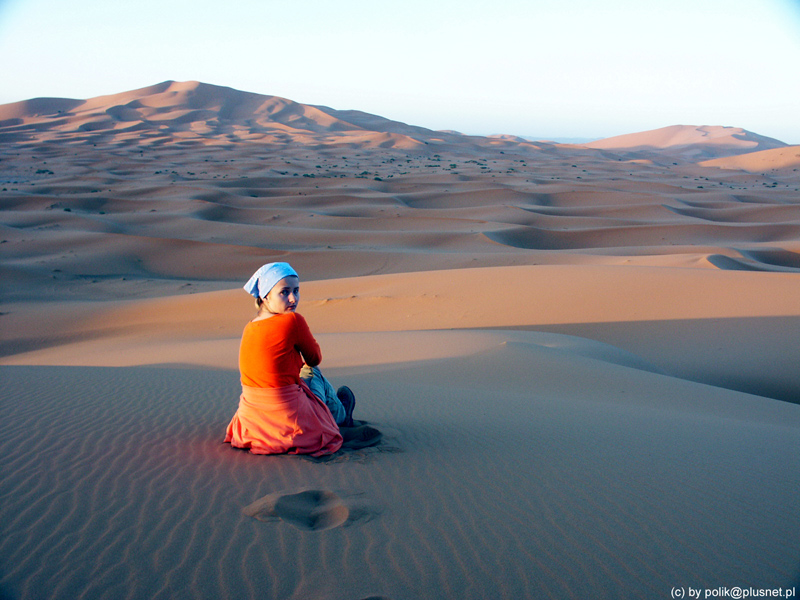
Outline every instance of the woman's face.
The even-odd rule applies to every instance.
[[[288,276],[279,281],[270,291],[266,297],[267,309],[274,314],[283,314],[295,311],[299,301],[299,279],[295,276]]]

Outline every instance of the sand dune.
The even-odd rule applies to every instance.
[[[788,171],[796,172],[800,167],[800,146],[790,146],[782,148],[776,148],[737,156],[725,157],[702,162],[700,166],[717,167],[724,169],[737,169],[750,172],[765,172]]]
[[[303,312],[316,333],[329,340],[324,363],[338,369],[472,354],[507,343],[511,332],[546,331],[592,339],[630,353],[657,371],[709,384],[795,401],[800,397],[800,379],[796,370],[796,342],[800,317],[800,278],[732,266],[726,269],[707,270],[722,257],[709,256],[706,267],[686,268],[621,265],[560,265],[480,268],[339,279],[304,283]],[[79,302],[61,308],[70,318],[52,323],[46,333],[30,334],[49,311],[15,310],[6,316],[6,352],[17,351],[0,362],[19,365],[142,366],[170,363],[236,370],[238,339],[253,306],[241,289],[139,301],[109,302],[87,306]],[[497,302],[475,302],[488,282],[497,282],[505,292]],[[414,337],[411,332],[437,332]],[[406,332],[401,337],[387,333]]]
[[[223,135],[229,139],[268,142],[289,141],[281,136],[297,134],[307,136],[307,140],[331,145],[375,147],[409,149],[432,140],[442,143],[495,143],[483,138],[469,138],[460,134],[433,131],[353,110],[341,111],[322,106],[305,105],[283,98],[257,94],[196,82],[167,82],[124,93],[94,98],[86,101],[67,99],[34,99],[0,107],[0,140],[10,142],[41,141],[48,135],[93,141],[106,141],[110,134],[134,133],[139,146],[151,146],[172,136],[214,143]]]
[[[32,444],[15,435],[3,436],[4,454],[11,473],[3,485],[16,491],[4,505],[3,555],[8,565],[3,589],[21,597],[240,597],[258,593],[277,598],[390,598],[653,597],[674,586],[676,577],[713,589],[731,579],[759,587],[790,586],[797,566],[793,498],[798,482],[796,466],[785,458],[798,454],[798,413],[794,405],[737,394],[542,348],[510,345],[478,356],[368,374],[336,376],[370,399],[361,414],[385,428],[386,444],[322,464],[284,457],[256,457],[224,447],[215,437],[217,424],[230,414],[234,372],[188,370],[8,367],[6,382],[25,391],[18,396],[27,424],[40,434]],[[247,515],[248,506],[284,500],[281,508],[260,521]],[[56,425],[49,417],[69,404],[71,417]],[[5,421],[20,418],[19,409],[4,413]],[[300,493],[312,497],[301,505],[292,500]],[[59,439],[57,454],[46,439]]]
[[[194,82],[168,83],[90,100],[39,98],[0,107],[0,381],[4,464],[0,513],[0,596],[17,599],[270,597],[284,599],[666,598],[679,586],[776,588],[800,585],[796,456],[800,456],[800,208],[795,147],[737,128],[675,126],[580,146],[433,131],[354,110],[341,110]],[[325,461],[249,455],[221,443],[238,398],[237,350],[242,329],[254,309],[241,285],[259,265],[288,259],[302,274],[301,307],[323,349],[323,368],[336,385],[350,385],[358,397],[357,415],[384,431],[383,443],[373,449],[341,452]]]
[[[726,156],[785,147],[783,142],[736,127],[677,125],[645,132],[622,135],[586,143],[585,147],[617,151],[660,150],[668,153],[694,157],[707,156]]]

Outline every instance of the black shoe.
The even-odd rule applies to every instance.
[[[337,396],[344,408],[346,413],[345,419],[341,424],[342,427],[353,427],[353,419],[352,417],[356,401],[355,402],[355,397],[351,389],[346,386],[342,386],[337,391]]]
[[[342,432],[343,441],[342,448],[355,449],[361,449],[377,445],[382,440],[382,435],[380,431],[368,425],[360,425],[352,427],[344,428]]]

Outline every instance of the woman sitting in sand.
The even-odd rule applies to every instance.
[[[322,359],[320,348],[303,317],[295,312],[299,301],[299,277],[288,263],[279,262],[263,265],[243,288],[256,298],[257,316],[245,326],[241,342],[239,358],[242,390],[238,409],[228,426],[225,441],[238,448],[246,448],[257,454],[307,454],[318,456],[334,453],[342,446],[343,440],[339,427],[353,428],[352,414],[356,399],[349,388],[341,387],[336,393],[317,367]]]

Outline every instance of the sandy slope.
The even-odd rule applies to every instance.
[[[466,269],[340,279],[305,283],[301,310],[325,344],[326,364],[333,367],[356,367],[472,354],[507,342],[510,330],[549,331],[590,338],[630,351],[658,370],[703,382],[793,401],[800,397],[800,380],[796,368],[796,342],[800,320],[800,278],[782,274],[665,267],[589,265],[552,265]],[[58,307],[63,319],[53,319],[45,334],[31,335],[38,322],[48,318],[54,307],[45,304],[40,311],[13,311],[6,316],[5,348],[17,348],[17,353],[1,359],[6,364],[126,366],[176,364],[235,369],[239,334],[253,309],[245,291],[233,290],[132,302],[74,303]],[[498,290],[497,297],[485,295],[487,289]],[[424,337],[411,333],[429,331]]]
[[[169,83],[88,101],[43,98],[0,107],[0,329],[0,405],[4,462],[0,511],[0,596],[12,598],[459,598],[668,598],[674,586],[775,588],[800,584],[799,514],[794,501],[800,480],[800,377],[796,366],[800,333],[800,177],[782,148],[755,152],[773,141],[733,128],[669,128],[587,148],[431,131],[355,111],[342,111],[196,83]],[[240,286],[261,263],[289,259],[303,276],[301,309],[323,347],[324,367],[335,384],[349,384],[358,396],[357,414],[385,431],[383,445],[320,462],[293,457],[254,457],[220,443],[237,401],[236,356],[240,331],[254,309]],[[242,512],[259,501],[262,513]]]
[[[705,155],[727,156],[785,147],[783,142],[754,133],[737,127],[676,125],[650,131],[623,135],[587,143],[585,147],[619,151],[652,150],[656,149],[671,154],[682,154],[695,157]]]
[[[16,490],[3,505],[4,589],[23,597],[136,598],[140,597],[409,598],[627,598],[660,596],[679,582],[709,588],[742,582],[756,587],[789,586],[797,570],[795,490],[800,482],[791,456],[797,455],[799,418],[797,406],[710,388],[544,348],[517,345],[469,358],[337,378],[359,389],[362,417],[380,424],[388,436],[383,446],[321,464],[285,457],[255,457],[223,446],[216,435],[234,407],[235,373],[210,371],[31,367],[6,367],[4,381],[21,390],[3,421],[23,419],[36,438],[23,441],[20,427],[5,432],[2,449],[12,476],[4,478],[4,489]],[[282,508],[264,523],[241,514],[244,507],[268,495],[284,499]],[[67,404],[70,416],[54,420]],[[303,492],[316,494],[304,502],[296,497]]]
[[[764,172],[791,171],[795,173],[800,169],[800,146],[790,146],[782,148],[777,148],[705,161],[699,164],[708,167],[718,167],[724,169],[736,169],[751,172]]]

